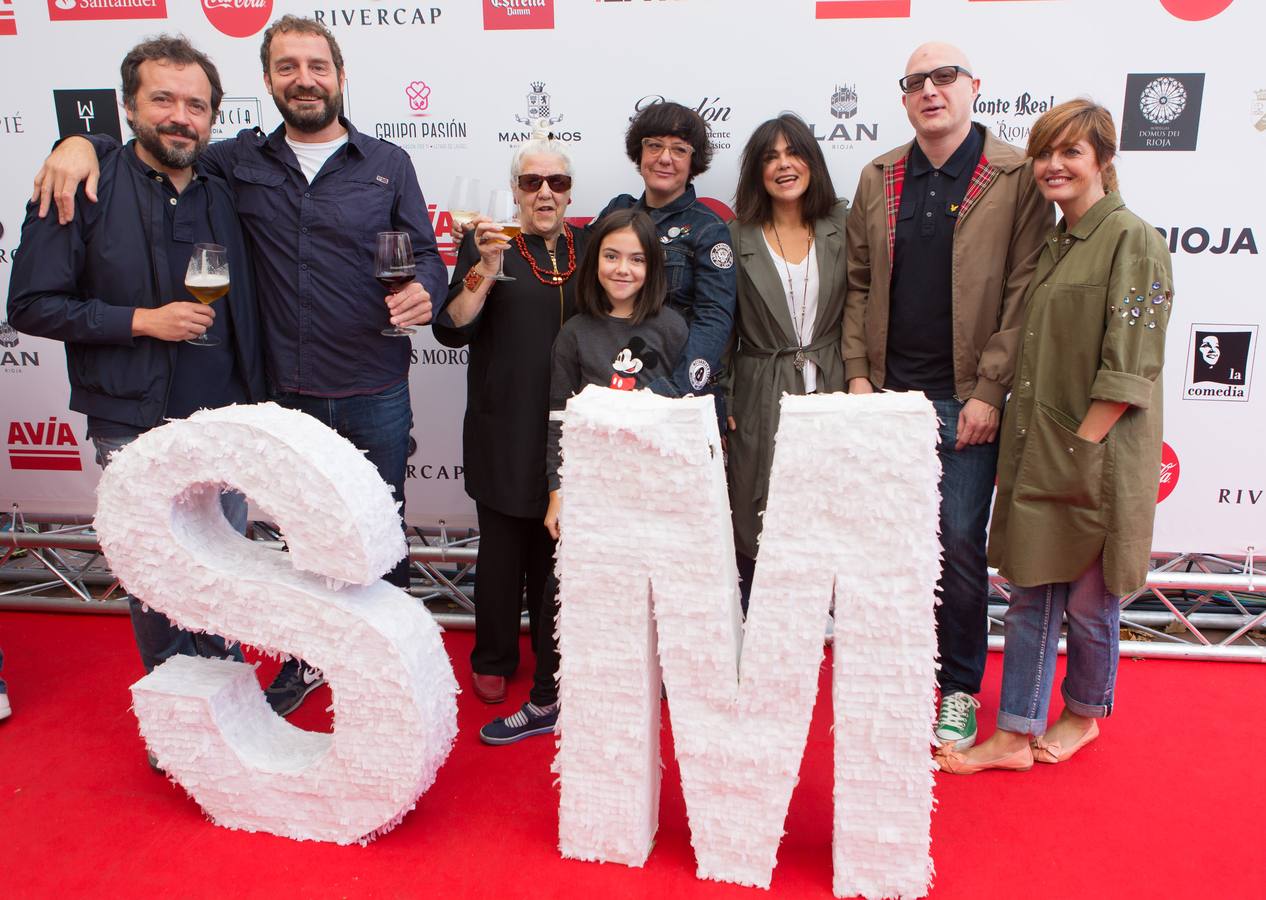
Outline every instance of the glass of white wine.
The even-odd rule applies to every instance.
[[[197,243],[189,261],[185,278],[185,287],[192,296],[200,302],[208,305],[228,293],[230,286],[230,279],[226,248],[218,244]],[[188,344],[204,347],[218,346],[221,341],[205,332],[196,338],[185,340]]]
[[[521,231],[519,216],[519,210],[512,191],[500,189],[493,191],[489,202],[488,215],[495,227],[506,235],[512,241]],[[498,271],[492,278],[499,281],[513,281],[517,279],[504,273],[504,250],[498,263]]]
[[[481,183],[478,179],[462,176],[456,176],[448,200],[448,210],[453,223],[465,230],[478,215],[480,198],[483,194]]]

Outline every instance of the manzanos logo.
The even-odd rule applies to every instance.
[[[166,0],[47,0],[50,21],[74,21],[120,19],[154,19],[167,17]]]
[[[731,149],[733,145],[733,135],[729,123],[733,108],[722,103],[721,96],[705,96],[692,109],[705,121],[709,131],[709,143],[713,151]],[[629,117],[630,121],[646,108],[653,105],[666,102],[666,98],[661,93],[642,96],[634,105],[634,113]]]
[[[11,470],[23,470],[83,471],[78,443],[69,424],[51,416],[48,420],[38,422],[10,421],[8,431],[8,451]]]
[[[260,31],[268,21],[272,14],[273,0],[201,0],[203,10],[206,17],[217,30],[232,37],[249,37]]]
[[[831,117],[838,120],[825,135],[821,133],[817,124],[810,123],[809,127],[815,138],[827,148],[845,150],[850,149],[859,142],[877,142],[879,135],[879,124],[874,122],[854,122],[861,109],[859,93],[855,84],[837,83],[832,90],[826,108]]]
[[[545,90],[546,84],[542,81],[534,81],[529,84],[530,90],[526,97],[526,115],[515,114],[514,120],[527,128],[517,131],[506,131],[498,132],[498,142],[516,144],[532,140],[532,131],[548,129],[554,139],[565,142],[579,142],[582,138],[580,131],[571,131],[552,128],[564,120],[564,114],[553,115],[551,95]]]
[[[1162,446],[1157,502],[1158,504],[1166,499],[1171,494],[1178,484],[1181,469],[1175,450],[1165,441]]]
[[[445,120],[441,115],[433,119],[435,94],[432,86],[423,80],[414,80],[404,85],[401,95],[405,101],[411,118],[393,122],[374,122],[374,133],[377,138],[391,141],[408,150],[466,150],[470,145],[466,142],[468,125],[466,121],[453,118]]]
[[[7,321],[0,320],[0,371],[12,374],[20,374],[28,367],[38,367],[40,364],[38,351],[27,351],[19,349],[20,335]]]
[[[485,30],[507,30],[552,29],[554,25],[554,0],[484,0],[483,19]]]

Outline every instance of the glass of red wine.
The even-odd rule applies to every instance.
[[[377,234],[377,240],[375,258],[375,279],[391,294],[395,294],[414,279],[415,271],[415,262],[409,234],[401,232],[382,232]],[[415,333],[415,329],[393,326],[379,332],[386,336],[408,336]]]

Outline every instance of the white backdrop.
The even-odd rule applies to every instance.
[[[57,135],[120,113],[109,93],[119,87],[118,62],[140,37],[162,31],[182,31],[217,61],[225,85],[222,135],[256,123],[271,131],[280,120],[262,85],[257,36],[269,19],[286,12],[320,17],[336,32],[346,59],[348,115],[360,130],[392,139],[412,154],[443,250],[451,252],[445,201],[455,175],[507,180],[510,151],[526,130],[530,95],[546,94],[552,126],[572,146],[577,178],[571,214],[591,217],[614,193],[640,191],[640,181],[623,154],[622,133],[636,108],[661,96],[697,107],[714,128],[714,166],[696,181],[700,195],[731,203],[741,146],[756,124],[786,109],[800,113],[821,137],[837,192],[851,198],[860,168],[872,157],[912,137],[895,84],[914,45],[936,37],[965,48],[982,83],[976,118],[1020,145],[1044,104],[1089,94],[1111,109],[1125,135],[1118,169],[1131,208],[1172,237],[1177,298],[1167,345],[1165,498],[1157,512],[1156,549],[1235,553],[1266,546],[1266,469],[1260,451],[1266,388],[1253,385],[1263,307],[1262,221],[1266,192],[1255,165],[1266,151],[1266,81],[1259,50],[1266,17],[1259,0],[848,0],[428,0],[0,0],[0,159],[0,288],[6,288],[31,176]],[[35,512],[92,512],[97,471],[80,416],[70,413],[62,348],[0,327],[0,422],[7,439],[0,470],[0,502]],[[474,525],[473,507],[462,489],[460,425],[464,403],[464,354],[439,347],[427,333],[416,337],[412,377],[417,449],[408,484],[409,520]],[[1221,357],[1212,368],[1195,362],[1206,334],[1217,335]]]

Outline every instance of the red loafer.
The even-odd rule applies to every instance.
[[[472,673],[472,684],[475,695],[485,703],[494,704],[504,702],[506,695],[506,678],[502,676],[488,675],[477,673]]]
[[[968,775],[987,770],[996,769],[1022,772],[1030,770],[1035,762],[1032,747],[1026,744],[1017,750],[996,758],[979,762],[969,762],[965,759],[966,753],[950,750],[941,751],[936,754],[935,759],[941,771],[953,774]]]
[[[1091,725],[1078,740],[1066,749],[1058,742],[1047,742],[1039,737],[1032,742],[1033,756],[1036,762],[1048,764],[1057,764],[1068,760],[1082,748],[1099,736],[1099,728],[1096,720],[1092,720]]]

